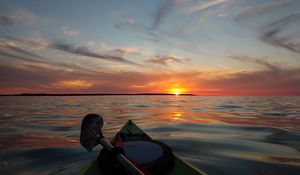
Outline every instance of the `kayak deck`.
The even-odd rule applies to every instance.
[[[205,173],[201,171],[192,165],[185,161],[181,159],[177,156],[174,154],[175,159],[175,163],[173,168],[164,175],[180,175],[184,174],[195,175],[205,175]],[[128,141],[138,139],[145,138],[151,139],[146,133],[130,120],[122,127],[122,129],[118,132],[121,133],[130,133],[130,135],[125,137],[123,141]],[[84,172],[85,175],[97,174],[98,175],[106,175],[107,173],[101,169],[96,158],[93,162]],[[114,142],[114,139],[111,141]]]

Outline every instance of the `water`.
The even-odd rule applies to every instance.
[[[101,147],[97,147],[93,152],[89,153],[82,148],[79,143],[80,124],[82,117],[89,113],[95,113],[102,114],[105,118],[104,133],[107,138],[111,138],[122,126],[128,119],[132,119],[152,137],[168,144],[176,154],[193,164],[210,175],[240,174],[247,175],[253,174],[262,175],[300,175],[300,97],[210,97],[188,96],[96,96],[40,97],[20,97],[0,97],[0,174],[14,174],[18,175],[37,174],[76,174],[90,162],[97,154]]]

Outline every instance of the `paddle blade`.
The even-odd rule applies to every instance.
[[[87,117],[86,115],[82,121],[81,126],[80,142],[83,147],[88,151],[92,151],[93,147],[97,145],[98,143],[98,138],[103,135],[102,134],[101,129],[103,125],[103,119],[100,115],[94,114],[88,114]]]

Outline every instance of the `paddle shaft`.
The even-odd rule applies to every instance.
[[[135,175],[146,175],[141,171],[131,162],[122,154],[118,154],[116,157],[116,158],[119,164],[120,163],[130,174]],[[114,147],[107,141],[103,138],[101,138],[100,137],[99,142],[103,147],[109,151]]]

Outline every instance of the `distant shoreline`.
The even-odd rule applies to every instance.
[[[27,93],[23,93],[21,94],[0,94],[0,96],[122,96],[143,95],[154,95],[171,96],[175,96],[175,94],[159,93],[138,93],[134,94],[118,93],[116,94],[112,93],[108,93],[90,94],[53,94],[41,93],[35,94]],[[194,94],[180,94],[180,96],[197,96]]]

